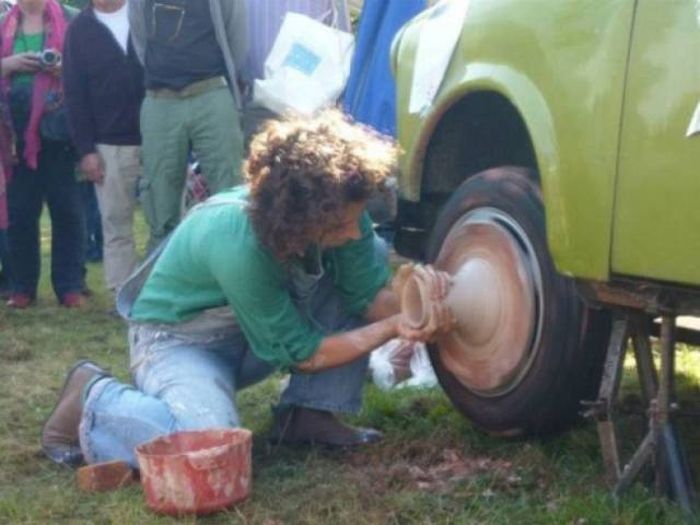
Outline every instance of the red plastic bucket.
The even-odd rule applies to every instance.
[[[206,514],[221,510],[247,498],[250,492],[251,480],[251,453],[252,433],[245,429],[213,429],[200,431],[187,431],[164,436],[138,446],[136,450],[147,505],[157,512],[174,515],[187,514]]]

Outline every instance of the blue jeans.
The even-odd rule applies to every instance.
[[[85,259],[90,262],[98,262],[103,260],[103,237],[101,216],[95,191],[95,183],[88,181],[81,181],[79,185],[85,217]]]
[[[261,380],[273,372],[274,368],[257,358],[252,352],[243,334],[235,327],[198,330],[196,320],[178,334],[164,326],[131,324],[129,333],[131,373],[136,386],[125,385],[110,377],[97,380],[89,389],[80,426],[81,447],[87,463],[122,460],[137,468],[134,447],[159,436],[179,431],[209,428],[240,426],[240,418],[235,403],[235,394],[238,390]],[[292,373],[289,385],[282,395],[280,403],[337,412],[357,412],[361,407],[361,396],[369,358],[362,358],[343,366],[312,374]],[[328,333],[351,329],[361,325],[361,321],[345,313],[329,275],[320,279],[300,308],[318,326]],[[378,242],[381,252],[378,256],[386,257],[386,247]]]
[[[12,281],[11,276],[11,270],[9,262],[9,249],[7,245],[7,239],[6,230],[0,229],[0,291],[11,288]]]
[[[40,219],[44,200],[47,204],[51,220],[51,282],[56,295],[60,300],[65,294],[80,292],[83,288],[84,238],[84,215],[78,184],[75,178],[75,155],[70,144],[43,140],[36,170],[30,169],[23,160],[16,166],[14,175],[8,187],[8,200],[10,219],[8,238],[10,260],[13,276],[13,292],[35,297],[40,275]],[[20,143],[17,156],[22,159],[23,151]]]

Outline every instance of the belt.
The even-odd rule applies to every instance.
[[[156,98],[163,98],[176,99],[193,97],[205,93],[229,86],[224,76],[218,76],[191,83],[180,90],[176,90],[168,88],[151,89],[145,90],[148,96]]]

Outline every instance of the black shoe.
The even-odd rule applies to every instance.
[[[335,415],[331,412],[296,406],[273,407],[274,416],[273,425],[269,438],[271,443],[297,445],[301,444],[322,445],[332,447],[351,447],[378,442],[382,439],[382,433],[376,430],[367,428],[358,428],[346,425],[338,420]]]
[[[83,401],[82,397],[85,386],[96,376],[109,376],[107,372],[92,361],[82,360],[75,364],[68,373],[63,388],[56,405],[46,422],[42,430],[41,443],[44,453],[53,461],[59,464],[75,467],[83,463],[83,455],[80,448],[78,431],[83,409]]]

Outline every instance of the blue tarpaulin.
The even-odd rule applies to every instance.
[[[425,8],[427,0],[365,0],[360,19],[356,42],[356,47],[350,74],[343,99],[344,110],[360,122],[370,125],[379,131],[392,136],[396,136],[396,93],[395,84],[390,67],[390,49],[393,38],[402,25]]]

